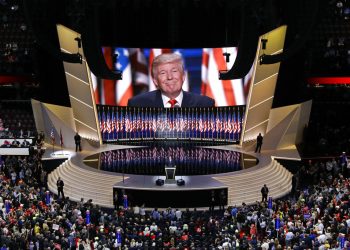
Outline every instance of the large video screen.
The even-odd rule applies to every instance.
[[[103,142],[108,142],[138,140],[152,140],[156,139],[160,140],[173,139],[188,140],[186,139],[197,140],[210,140],[234,142],[238,143],[240,139],[243,123],[243,119],[245,111],[245,106],[200,108],[195,107],[187,108],[152,108],[126,107],[99,105],[97,107],[100,130]]]
[[[108,67],[112,70],[118,70],[122,72],[123,80],[114,80],[98,79],[92,75],[96,104],[115,106],[127,106],[129,99],[144,92],[154,91],[156,87],[152,80],[151,73],[151,65],[154,58],[163,53],[175,53],[181,55],[183,59],[186,77],[183,83],[183,90],[188,92],[207,96],[215,100],[215,106],[228,106],[245,105],[251,80],[251,70],[243,79],[225,80],[219,80],[219,71],[229,70],[234,63],[237,53],[237,47],[221,48],[167,49],[126,48],[103,47],[103,53]]]
[[[242,79],[224,80],[219,80],[219,71],[231,70],[237,55],[237,48],[233,47],[225,48],[168,49],[123,48],[103,47],[103,53],[108,67],[113,71],[122,71],[122,80],[113,80],[99,79],[92,75],[95,99],[97,107],[102,138],[104,142],[146,139],[176,139],[219,140],[234,142],[239,142],[243,124],[246,100],[250,86],[252,70]],[[181,57],[183,64],[183,73],[180,77],[183,91],[182,105],[178,105],[172,110],[164,103],[163,90],[156,87],[152,72],[153,59],[162,54],[176,54]],[[136,106],[130,104],[136,102],[130,101],[141,96],[146,97],[150,99],[142,98],[142,102],[138,102]],[[172,78],[172,68],[167,74]],[[162,93],[157,95],[151,93]]]

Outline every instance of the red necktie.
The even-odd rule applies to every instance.
[[[171,99],[167,102],[170,103],[172,109],[174,107],[177,102],[177,100],[175,99]]]

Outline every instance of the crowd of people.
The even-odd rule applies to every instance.
[[[294,176],[292,193],[284,199],[260,202],[250,205],[242,204],[213,210],[179,209],[172,208],[162,209],[146,209],[138,203],[115,209],[101,208],[90,201],[73,202],[67,197],[62,196],[58,197],[47,190],[47,174],[42,165],[40,153],[37,152],[31,156],[13,156],[1,157],[0,166],[0,194],[3,205],[0,211],[0,249],[200,249],[325,249],[349,247],[348,230],[350,226],[349,205],[349,174],[343,164],[341,158],[307,162],[300,167]]]
[[[35,150],[28,156],[0,156],[0,203],[2,204],[0,212],[0,249],[151,249],[324,249],[340,249],[350,247],[349,235],[350,219],[349,195],[350,175],[346,153],[318,160],[302,161],[294,173],[292,191],[290,195],[278,200],[269,199],[268,192],[262,192],[263,201],[258,201],[254,204],[235,204],[235,206],[213,207],[208,203],[208,209],[202,210],[191,208],[184,210],[173,208],[154,209],[146,208],[141,204],[132,203],[115,209],[102,208],[94,204],[92,200],[75,202],[64,196],[62,187],[60,197],[47,190],[47,174],[42,163],[43,150]],[[44,141],[43,133],[38,133],[38,141]]]
[[[24,147],[28,147],[32,144],[29,140],[25,139],[24,139],[21,141],[20,141],[15,138],[14,139],[4,140],[2,144],[1,143],[0,147],[5,148],[13,148]]]
[[[30,100],[15,101],[7,100],[2,100],[0,103],[0,138],[31,138],[35,136],[36,131],[33,112],[31,106]]]

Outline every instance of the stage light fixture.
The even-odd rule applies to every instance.
[[[79,63],[82,64],[82,56],[79,52],[75,55],[77,55],[79,59]]]
[[[157,179],[156,181],[156,185],[159,186],[163,186],[164,184],[164,180],[162,179]]]
[[[79,37],[77,37],[73,40],[77,41],[78,48],[78,52],[76,54],[79,59],[79,63],[82,64],[82,60],[83,58],[81,54],[80,55],[81,42],[81,38]]]
[[[177,181],[177,185],[180,186],[184,186],[185,184],[185,180],[183,179],[178,179]]]
[[[268,39],[261,39],[262,46],[262,50],[265,50],[266,49],[266,45],[268,41]]]
[[[77,41],[78,45],[78,48],[81,48],[81,38],[77,37],[73,40]]]
[[[264,63],[264,59],[266,55],[264,54],[262,54],[259,58],[259,63],[260,65]]]
[[[223,55],[224,56],[227,63],[230,62],[230,53],[224,52]]]

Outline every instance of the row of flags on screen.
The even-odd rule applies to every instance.
[[[52,126],[50,133],[50,137],[52,145],[55,145],[55,140],[56,142],[55,135],[55,131],[53,127]],[[59,139],[60,145],[62,148],[64,144],[63,140],[63,137],[61,129],[60,128]]]
[[[103,52],[106,63],[111,70],[120,70],[123,76],[123,80],[115,80],[99,79],[92,74],[92,80],[96,104],[116,106],[126,106],[129,98],[133,97],[137,93],[141,91],[151,91],[156,89],[151,77],[150,69],[153,59],[160,54],[173,52],[182,55],[183,51],[180,49],[151,49],[149,55],[148,61],[142,48],[122,48],[104,47]],[[201,94],[206,95],[214,99],[217,106],[224,106],[245,105],[246,99],[248,93],[251,80],[252,68],[244,79],[226,80],[219,80],[219,70],[226,70],[231,69],[237,55],[237,47],[231,47],[229,48],[222,48],[202,49],[201,80]],[[188,76],[182,88],[186,91],[191,90],[191,85]],[[230,53],[230,61],[226,62],[223,53]],[[114,61],[113,58],[116,53],[118,55],[118,59]],[[184,58],[185,70],[187,74],[186,63],[186,58]]]
[[[242,106],[232,107],[210,108],[177,108],[173,109],[157,108],[139,108],[98,106],[99,126],[104,141],[110,141],[123,139],[158,138],[177,138],[218,139],[236,141],[240,140],[240,135],[242,128],[242,120],[244,109]]]

